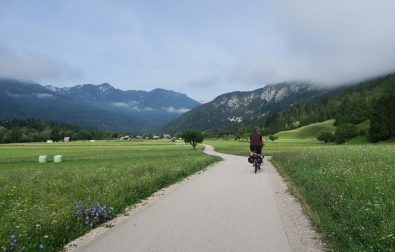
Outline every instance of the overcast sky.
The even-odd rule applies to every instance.
[[[358,81],[395,71],[395,1],[391,0],[272,0],[250,1],[212,0],[143,0],[139,1],[117,0],[0,0],[0,76],[31,80],[44,84],[50,84],[61,87],[87,83],[96,84],[107,82],[120,89],[127,90],[150,90],[156,88],[164,88],[184,93],[197,100],[206,102],[223,93],[238,90],[251,90],[262,87],[267,84],[285,81],[308,81],[325,85],[336,85]]]

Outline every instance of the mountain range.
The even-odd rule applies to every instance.
[[[178,118],[170,122],[162,128],[166,131],[181,131],[187,129],[192,129],[205,131],[222,130],[228,130],[243,125],[257,126],[261,121],[271,113],[283,110],[290,106],[309,101],[324,94],[331,92],[331,90],[308,83],[296,82],[283,82],[285,83],[272,84],[256,90],[245,92],[232,92],[219,96],[212,101],[202,105],[184,114]]]
[[[95,128],[112,131],[120,131],[149,132],[159,127],[195,107],[200,105],[200,103],[183,94],[163,89],[155,89],[149,92],[131,90],[125,91],[115,88],[107,83],[96,85],[89,84],[60,88],[53,86],[43,86],[35,82],[6,79],[0,79],[0,119],[25,118],[36,118],[57,121],[70,124],[78,125],[82,127]]]
[[[265,133],[272,134],[282,130],[287,130],[317,122],[321,122],[331,119],[336,119],[337,125],[346,123],[357,124],[371,120],[372,114],[377,113],[376,104],[386,96],[395,93],[395,73],[350,85],[345,85],[331,88],[315,85],[310,83],[288,82],[270,85],[250,92],[234,92],[221,95],[210,102],[197,107],[189,111],[162,127],[162,131],[171,132],[181,132],[187,129],[191,129],[209,132],[233,132],[244,127],[244,131],[254,127],[265,128]],[[383,105],[389,108],[393,103]]]
[[[395,92],[395,73],[352,85],[330,88],[315,85],[310,83],[296,82],[286,82],[267,85],[262,88],[251,91],[226,93],[205,104],[201,104],[183,94],[161,89],[155,89],[149,92],[143,91],[124,91],[117,89],[106,83],[99,85],[86,84],[67,88],[60,88],[52,86],[43,86],[36,83],[13,80],[0,79],[0,119],[25,118],[35,118],[58,121],[65,123],[111,131],[150,132],[176,133],[191,129],[209,132],[222,131],[233,131],[241,127],[249,128],[256,127],[264,127],[268,134],[334,118],[338,124],[347,123],[358,124],[370,119],[377,101],[387,94]]]

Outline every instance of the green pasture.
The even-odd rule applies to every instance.
[[[28,251],[54,251],[60,248],[69,241],[81,235],[87,231],[115,214],[122,213],[125,208],[137,202],[158,190],[208,166],[219,159],[215,157],[204,155],[201,148],[193,151],[191,145],[178,145],[165,141],[150,141],[112,142],[99,141],[97,142],[43,143],[37,144],[16,144],[0,145],[0,249],[8,251],[18,251],[24,249]],[[56,163],[50,162],[42,164],[38,163],[38,155],[48,155],[50,160],[56,155],[63,155],[64,163]]]
[[[345,145],[324,144],[313,138],[302,138],[299,132],[306,133],[299,129],[298,131],[278,133],[279,139],[275,142],[267,141],[264,150],[265,155],[272,155],[274,163],[280,172],[287,180],[292,191],[303,203],[318,230],[322,233],[330,249],[336,251],[393,251],[395,247],[395,145],[389,141],[381,144],[360,144],[356,141]],[[213,140],[209,142],[218,151],[231,154],[247,156],[249,152],[249,143],[245,141],[219,140]],[[315,127],[313,135],[320,131]],[[312,132],[311,128],[307,127],[308,131]]]
[[[332,125],[334,124],[335,120],[329,120],[324,122],[312,124],[298,128],[293,130],[285,131],[280,132],[276,134],[274,134],[280,138],[278,139],[285,139],[283,138],[290,139],[315,139],[320,133],[325,132],[330,132],[334,133],[336,129],[336,127]]]

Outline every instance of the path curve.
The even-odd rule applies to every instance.
[[[191,177],[157,199],[135,211],[123,221],[80,246],[71,250],[79,251],[206,251],[324,251],[323,246],[304,214],[300,205],[287,191],[287,186],[269,161],[265,157],[263,170],[255,174],[252,167],[247,161],[245,157],[216,153],[211,146],[206,146],[205,150],[207,154],[221,156],[223,160],[205,171]]]

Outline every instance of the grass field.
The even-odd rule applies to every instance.
[[[127,207],[137,202],[163,187],[178,181],[218,160],[218,158],[204,155],[201,148],[193,152],[191,145],[177,145],[162,141],[126,142],[107,142],[102,141],[94,143],[80,142],[41,144],[20,144],[0,145],[0,249],[8,251],[18,251],[24,249],[28,251],[53,251],[60,248],[69,241],[81,235],[92,228],[120,213]],[[59,154],[63,155],[65,161],[61,163],[50,162],[42,164],[37,163],[38,156],[43,154],[51,156]]]
[[[274,163],[281,173],[289,182],[291,190],[305,205],[308,213],[318,229],[323,235],[330,249],[337,251],[395,251],[395,146],[391,142],[382,144],[353,144],[343,145],[323,144],[313,138],[302,138],[295,132],[285,132],[278,135],[282,136],[276,142],[267,141],[264,150],[265,155],[272,155]],[[249,142],[231,141],[210,141],[216,150],[225,153],[247,156],[249,152]]]
[[[329,120],[324,122],[312,124],[298,128],[293,130],[285,131],[280,132],[276,134],[274,134],[280,138],[278,139],[313,139],[317,138],[318,135],[323,132],[330,132],[334,133],[336,129],[336,127],[332,125],[334,124],[335,120]]]

